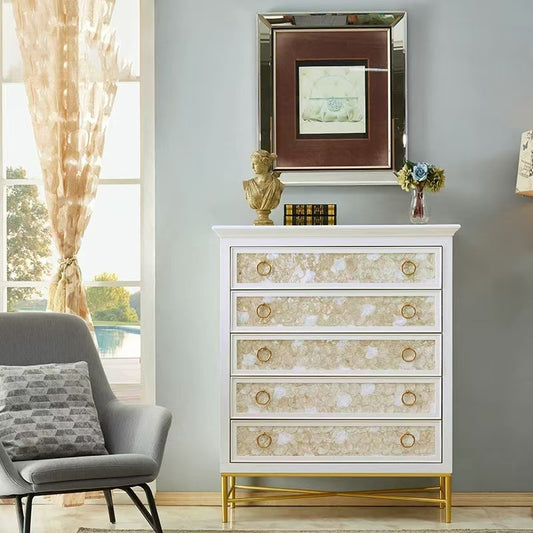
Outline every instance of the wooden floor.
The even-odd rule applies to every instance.
[[[428,529],[488,529],[518,529],[533,532],[533,515],[530,507],[459,507],[454,509],[452,525],[445,524],[443,514],[438,509],[419,507],[414,508],[406,507],[254,507],[237,509],[231,512],[231,522],[224,527],[220,521],[220,509],[216,507],[184,507],[160,506],[160,515],[164,529],[225,530],[238,529],[259,531],[292,529],[301,530],[403,530],[414,531]],[[35,505],[33,533],[76,533],[80,527],[109,528],[106,506],[98,504],[87,504],[81,507],[65,508],[52,505]],[[149,529],[133,505],[116,505],[117,523],[113,530]],[[14,506],[0,504],[0,533],[13,533],[17,532]]]

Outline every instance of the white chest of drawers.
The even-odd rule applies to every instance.
[[[450,519],[452,456],[452,238],[459,225],[428,225],[424,226],[337,226],[277,227],[217,226],[213,228],[220,238],[221,456],[223,520],[227,520],[227,506],[236,503],[237,476],[412,476],[439,477],[437,504],[446,505],[446,519]]]

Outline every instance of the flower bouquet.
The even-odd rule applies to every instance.
[[[432,192],[437,192],[444,186],[445,178],[444,170],[431,164],[420,162],[413,162],[408,160],[397,174],[398,183],[403,190],[408,191],[412,190],[412,197],[410,218],[412,223],[427,223],[429,219],[429,213],[425,202],[424,191],[426,188]]]

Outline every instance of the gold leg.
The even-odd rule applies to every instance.
[[[451,519],[452,489],[452,476],[448,474],[445,478],[445,489],[446,509],[445,513],[446,515],[446,523],[451,523]]]
[[[440,499],[445,499],[445,476],[441,476],[439,477],[440,493]],[[444,503],[440,503],[440,509],[444,509],[445,505]]]
[[[232,498],[235,498],[236,496],[236,488],[235,490],[236,477],[234,476],[230,476],[230,485]],[[230,505],[232,509],[234,509],[236,505],[235,502],[230,502],[232,503]]]
[[[222,516],[222,522],[227,524],[228,520],[228,476],[221,474],[221,494]]]

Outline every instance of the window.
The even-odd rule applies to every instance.
[[[153,239],[145,228],[153,228],[153,212],[144,200],[144,196],[153,186],[153,124],[153,32],[149,30],[153,21],[153,0],[116,0],[113,23],[117,33],[122,64],[127,65],[119,82],[114,108],[108,125],[98,193],[94,204],[92,217],[84,237],[78,259],[82,272],[102,360],[112,386],[119,397],[133,400],[150,399],[151,391],[142,391],[141,382],[150,388],[150,382],[141,379],[141,375],[152,375],[147,365],[153,358]],[[57,266],[57,256],[48,225],[41,173],[23,81],[22,59],[19,52],[11,0],[0,0],[2,24],[1,90],[0,103],[2,132],[0,140],[0,311],[46,311],[49,279]],[[141,47],[141,23],[143,27],[143,42]]]

